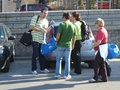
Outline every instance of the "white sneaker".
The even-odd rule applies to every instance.
[[[38,74],[36,70],[32,71],[32,74],[37,75]]]
[[[49,70],[47,69],[43,69],[45,70],[40,70],[40,72],[45,73],[49,73]]]
[[[72,79],[71,75],[66,76],[62,77],[67,80],[68,80]]]
[[[89,80],[90,83],[97,82],[96,80],[92,78],[92,79]]]

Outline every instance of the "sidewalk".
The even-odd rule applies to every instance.
[[[82,73],[81,75],[75,75],[77,74],[73,73],[73,69],[71,72],[72,78],[71,80],[60,79],[60,80],[54,78],[55,72],[54,74],[55,69],[50,69],[51,73],[45,74],[40,73],[37,75],[32,75],[31,72],[31,61],[29,60],[17,60],[13,63],[11,65],[10,72],[8,73],[0,73],[0,88],[3,90],[36,90],[118,90],[120,85],[120,72],[117,71],[119,71],[120,63],[120,59],[116,60],[112,60],[111,64],[112,70],[112,74],[109,81],[105,83],[88,83],[88,81],[93,75],[93,70],[86,67],[86,65],[84,66],[83,64],[83,68]]]

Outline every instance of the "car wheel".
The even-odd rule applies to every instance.
[[[12,54],[10,58],[10,62],[14,62],[14,55]]]
[[[47,68],[55,68],[56,62],[57,61],[46,61],[47,65]]]
[[[2,71],[3,72],[8,72],[10,67],[10,61],[8,60],[6,64],[6,65]]]
[[[90,62],[87,62],[89,68],[93,68],[93,61],[88,61]]]

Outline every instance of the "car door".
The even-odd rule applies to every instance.
[[[6,36],[6,40],[5,44],[8,48],[10,52],[10,56],[13,52],[14,45],[13,40],[9,40],[10,36],[12,36],[10,29],[5,25],[4,24],[4,29]]]

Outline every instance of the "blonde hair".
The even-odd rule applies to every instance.
[[[104,20],[101,18],[97,18],[96,22],[95,23],[95,24],[99,24],[98,25],[103,27],[105,24]]]

